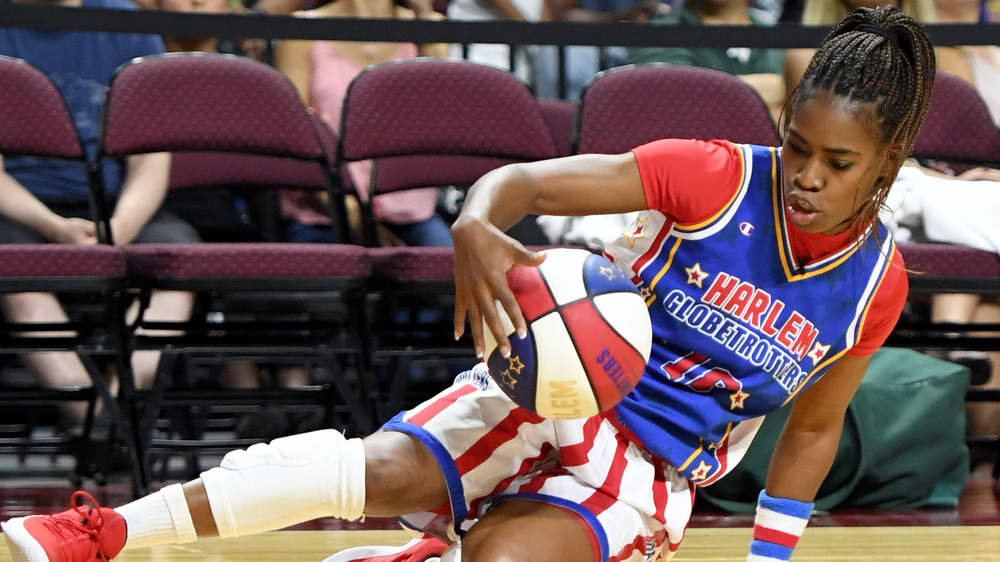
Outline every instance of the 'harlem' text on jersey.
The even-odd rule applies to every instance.
[[[765,414],[779,407],[815,381],[856,342],[875,290],[883,278],[895,248],[885,229],[816,262],[800,266],[792,256],[781,201],[779,156],[773,147],[739,146],[744,175],[729,204],[712,218],[698,225],[677,225],[655,210],[644,214],[607,253],[639,287],[648,304],[654,331],[652,355],[637,389],[615,409],[613,420],[655,454],[665,458],[696,483],[709,484],[727,472],[741,458]]]

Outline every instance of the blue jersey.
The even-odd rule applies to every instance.
[[[96,150],[103,101],[111,78],[118,66],[134,58],[164,52],[163,40],[156,35],[83,31],[43,31],[24,28],[0,28],[0,54],[22,59],[43,71],[55,82],[65,101],[88,154],[93,157]],[[62,202],[87,203],[88,181],[85,169],[79,163],[47,160],[30,157],[4,157],[5,170],[43,202]],[[113,195],[119,190],[122,179],[120,167],[114,161],[105,166],[105,181],[108,192]],[[137,6],[126,0],[83,0],[83,7],[135,10]]]
[[[646,296],[653,327],[652,353],[644,375],[635,390],[615,408],[612,419],[650,451],[672,463],[687,477],[699,485],[711,483],[730,470],[744,453],[765,414],[780,407],[817,380],[840,357],[855,344],[876,290],[888,272],[895,249],[891,238],[882,225],[833,254],[804,266],[796,263],[786,229],[780,184],[780,152],[773,148],[742,145],[736,150],[743,171],[733,197],[715,216],[699,224],[682,226],[656,210],[641,214],[633,228],[606,251]]]

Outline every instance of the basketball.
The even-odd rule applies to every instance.
[[[633,283],[608,259],[581,249],[551,249],[543,252],[548,256],[539,267],[515,267],[507,273],[508,282],[526,320],[528,333],[524,339],[518,338],[508,316],[498,304],[501,319],[511,344],[510,358],[502,356],[489,329],[485,328],[485,357],[490,374],[503,391],[517,404],[543,417],[554,419],[569,419],[593,416],[618,404],[638,383],[649,357],[651,345],[651,322],[645,302]]]

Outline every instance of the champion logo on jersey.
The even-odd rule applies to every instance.
[[[740,223],[739,228],[740,233],[745,236],[750,236],[755,228],[753,224],[747,221],[743,221],[745,222]]]

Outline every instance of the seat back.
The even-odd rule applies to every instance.
[[[334,225],[346,236],[346,211],[342,205],[341,188],[332,159],[335,142],[327,127],[306,108],[294,86],[287,77],[272,67],[247,58],[213,53],[172,53],[141,58],[120,67],[113,78],[105,106],[99,156],[119,157],[135,154],[166,151],[178,154],[170,180],[172,188],[240,185],[244,188],[274,190],[281,187],[329,191]]]
[[[916,138],[912,154],[916,157],[934,159],[957,163],[1000,165],[1000,130],[993,122],[987,106],[974,87],[956,75],[943,71],[937,71],[927,116]]]
[[[575,153],[622,153],[642,144],[662,138],[727,139],[736,142],[774,146],[779,143],[778,134],[767,107],[755,90],[735,76],[704,68],[651,64],[619,67],[598,73],[586,87],[579,103],[574,138]]]
[[[367,68],[353,80],[346,95],[340,129],[341,157],[347,161],[406,155],[462,155],[529,160],[551,157],[556,150],[540,111],[528,88],[509,73],[500,69],[459,60],[426,58],[394,61]]]
[[[553,139],[556,143],[559,155],[564,156],[572,153],[572,140],[576,110],[576,103],[564,100],[546,99],[539,99],[538,103],[544,118],[550,129]]]
[[[117,156],[163,151],[214,151],[247,153],[321,161],[325,156],[305,107],[293,85],[285,76],[270,66],[248,58],[214,53],[171,53],[135,59],[119,68],[111,82],[102,125],[102,155]]]
[[[370,183],[360,196],[368,226],[372,225],[370,197],[403,190],[448,185],[469,186],[486,172],[508,163],[552,158],[559,154],[541,110],[525,84],[504,70],[460,60],[422,58],[388,62],[368,68],[352,81],[345,98],[339,134],[338,162],[376,159]],[[373,240],[372,228],[366,227],[366,239]]]
[[[22,60],[0,55],[0,137],[0,153],[84,160],[85,154],[79,137],[61,94],[49,77],[40,70]]]

